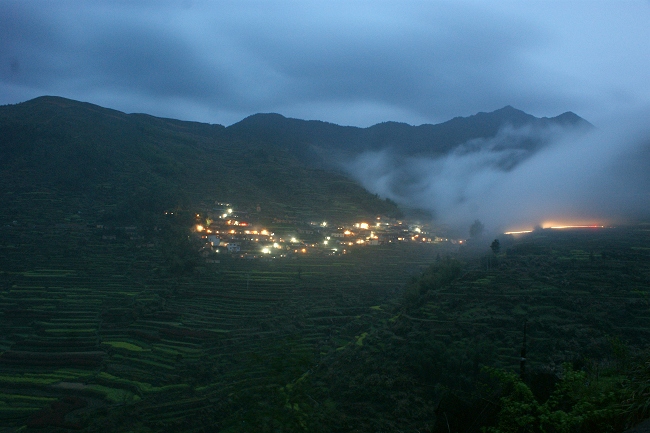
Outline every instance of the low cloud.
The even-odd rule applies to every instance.
[[[648,216],[650,211],[650,129],[641,120],[647,117],[648,112],[622,117],[611,125],[588,132],[562,129],[503,128],[494,139],[469,141],[447,155],[437,158],[399,157],[395,151],[387,149],[379,152],[365,152],[346,165],[346,169],[368,189],[403,205],[430,210],[436,221],[465,231],[474,219],[480,219],[489,230],[525,229],[550,223],[592,223],[614,224]],[[533,142],[541,143],[535,151],[527,151],[525,145]]]

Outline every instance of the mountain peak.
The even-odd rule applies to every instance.
[[[594,127],[592,124],[571,111],[566,112],[561,114],[551,119],[560,124],[565,125],[583,126],[590,127]]]

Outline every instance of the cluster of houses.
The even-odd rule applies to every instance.
[[[270,228],[265,228],[256,223],[251,223],[248,213],[236,211],[229,203],[216,203],[216,206],[203,214],[196,214],[195,234],[204,241],[200,252],[208,262],[218,262],[219,255],[226,254],[236,257],[252,259],[263,258],[294,258],[304,254],[331,255],[346,254],[350,248],[364,246],[374,246],[402,242],[435,243],[449,240],[429,235],[426,227],[406,224],[400,221],[378,217],[372,222],[360,222],[331,226],[326,222],[295,222],[281,221],[276,233]]]

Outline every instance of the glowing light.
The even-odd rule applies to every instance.
[[[359,226],[359,228],[364,229],[368,229],[369,227],[368,223],[360,223]]]
[[[604,228],[604,226],[600,225],[567,225],[565,226],[552,226],[549,228],[554,229],[563,229],[582,228]]]
[[[326,241],[325,239],[323,242],[324,245],[327,245],[328,243],[327,239]]]
[[[352,232],[348,230],[346,230],[345,232],[344,230],[344,235],[348,236],[352,234]]]
[[[322,227],[326,227],[327,226],[327,222],[322,222],[321,225]]]
[[[227,213],[230,214],[233,212],[233,209],[229,208],[228,210],[227,208]]]
[[[421,229],[418,227],[417,227],[413,230],[417,233],[421,233]]]
[[[205,228],[201,225],[196,225],[196,231],[198,232],[202,232],[204,229]]]
[[[266,229],[262,229],[264,230],[261,230],[260,234],[263,235],[267,235],[269,234],[267,230]]]
[[[510,235],[523,234],[527,233],[531,233],[533,231],[531,230],[524,230],[520,231],[512,231],[506,232],[503,234]]]
[[[273,246],[274,248],[279,249],[282,247],[277,243],[274,243]]]
[[[298,243],[298,240],[294,237],[293,236],[290,240],[291,243]]]
[[[266,254],[270,254],[271,250],[267,247],[266,247],[262,249],[262,253]]]
[[[556,220],[544,221],[541,225],[542,228],[547,229],[549,228],[554,229],[582,228],[604,228],[603,221],[600,221],[592,219],[570,219],[568,220]]]
[[[302,253],[306,253],[307,251],[304,247],[301,251]]]

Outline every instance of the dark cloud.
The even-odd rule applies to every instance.
[[[279,112],[289,116],[365,126],[389,119],[413,124],[432,123],[512,105],[538,116],[552,116],[569,109],[596,123],[622,109],[637,108],[650,102],[650,92],[644,72],[650,68],[648,2],[481,3],[477,2],[274,2],[256,1],[246,2],[170,1],[91,1],[29,2],[4,1],[0,6],[0,103],[14,103],[45,94],[54,94],[110,106],[125,111],[148,112],[155,115],[229,124],[255,112]]]

